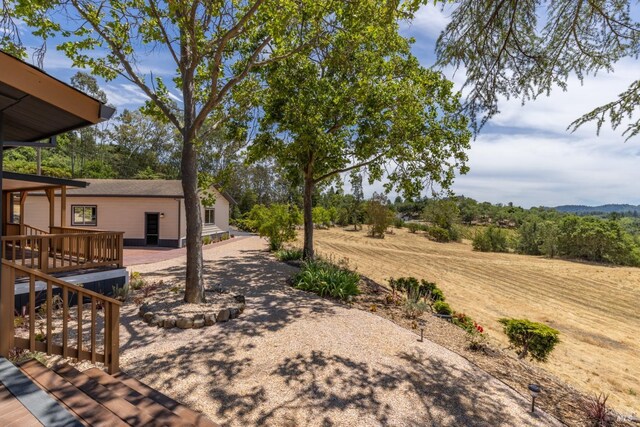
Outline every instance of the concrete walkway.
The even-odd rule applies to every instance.
[[[248,237],[208,249],[204,255],[207,281],[222,284],[233,292],[245,294],[248,307],[239,319],[198,330],[167,330],[148,327],[136,316],[136,306],[127,303],[122,310],[121,346],[121,366],[124,371],[196,409],[203,411],[214,421],[229,426],[269,425],[274,426],[519,426],[561,425],[542,412],[529,413],[529,400],[449,350],[428,341],[419,342],[415,334],[371,313],[355,309],[291,288],[285,281],[295,269],[271,259],[263,239]],[[136,267],[150,280],[184,280],[184,257]]]

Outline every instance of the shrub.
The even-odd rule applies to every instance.
[[[449,304],[443,301],[435,301],[433,305],[433,309],[437,314],[446,315],[450,315],[454,312],[453,311],[449,305]]]
[[[489,225],[484,231],[476,233],[472,243],[474,250],[485,252],[507,252],[508,250],[507,236],[504,230]]]
[[[556,330],[544,324],[530,321],[526,319],[515,319],[503,318],[498,321],[504,325],[504,332],[507,336],[512,346],[516,347],[520,359],[525,358],[528,354],[533,359],[539,361],[546,361],[549,355],[559,341],[559,331]]]
[[[406,315],[408,318],[413,319],[420,317],[424,312],[429,311],[430,308],[428,304],[423,301],[415,301],[407,298],[403,307]]]
[[[369,236],[383,238],[387,229],[392,223],[394,218],[393,213],[386,205],[375,199],[368,201],[366,210],[369,224]]]
[[[268,207],[263,205],[255,205],[248,214],[244,222],[248,228],[254,230],[262,237],[266,237],[269,241],[271,251],[276,251],[280,249],[285,242],[295,239],[296,235],[296,226],[302,223],[302,217],[299,210],[296,206],[291,206],[284,204],[274,204]]]
[[[359,294],[358,284],[360,280],[360,276],[356,273],[350,270],[345,266],[338,265],[322,260],[313,260],[304,263],[300,272],[294,277],[293,282],[295,288],[316,293],[322,296],[328,296],[344,300]]]
[[[317,206],[312,209],[312,221],[316,227],[322,227],[327,228],[331,226],[332,218],[332,213],[331,211],[320,206]]]
[[[113,298],[123,302],[128,298],[129,294],[129,284],[125,284],[124,286],[120,287],[116,286],[112,286],[112,292]]]
[[[415,233],[419,230],[421,229],[421,224],[420,224],[413,222],[410,222],[406,223],[406,226],[411,233]]]
[[[602,394],[602,393],[595,396],[588,400],[584,400],[583,411],[588,421],[588,425],[595,427],[605,427],[612,426],[614,422],[614,418],[611,410],[607,406],[608,395]]]
[[[303,253],[302,249],[296,248],[292,249],[282,249],[276,252],[275,255],[277,259],[284,262],[287,261],[292,261],[301,260],[303,257]]]
[[[405,223],[401,218],[395,218],[393,221],[393,225],[397,228],[399,229],[403,227]]]
[[[419,281],[414,277],[401,277],[403,278],[393,279],[393,278],[389,280],[390,285],[393,290],[399,290],[407,293],[407,297],[412,300],[416,301],[421,298],[426,298],[432,302],[445,300],[443,292],[439,289],[435,283],[424,280]]]
[[[208,245],[212,243],[212,239],[211,236],[207,235],[208,236],[204,236],[202,240],[203,245]]]
[[[442,242],[440,243],[448,242],[450,241],[449,234],[449,232],[445,229],[441,227],[437,226],[433,226],[428,228],[427,233],[429,237],[437,242]]]
[[[464,313],[456,313],[452,318],[452,323],[468,332],[472,333],[477,330],[476,327],[476,323],[468,316]]]
[[[141,289],[145,285],[145,281],[144,280],[139,272],[132,272],[130,276],[129,283],[129,285],[130,289],[135,290]]]

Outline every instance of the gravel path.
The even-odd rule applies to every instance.
[[[419,342],[415,334],[371,313],[347,307],[286,286],[286,279],[295,269],[270,258],[263,239],[250,237],[204,251],[207,280],[247,296],[247,307],[240,319],[199,330],[164,330],[149,327],[137,318],[134,305],[123,306],[121,324],[121,368],[131,375],[204,413],[221,425],[320,426],[519,426],[560,425],[557,421],[538,411],[534,416],[528,412],[529,400],[479,369],[460,356],[429,341]],[[181,277],[184,273],[184,257],[130,268],[150,279]]]

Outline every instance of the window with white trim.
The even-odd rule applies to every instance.
[[[215,209],[213,208],[205,208],[204,217],[204,223],[207,225],[211,225],[215,224]]]
[[[72,205],[72,225],[77,226],[97,226],[97,206],[93,205]]]

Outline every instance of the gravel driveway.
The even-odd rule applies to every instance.
[[[222,425],[237,426],[263,425],[278,426],[516,426],[561,425],[540,411],[533,415],[528,412],[530,401],[451,351],[429,341],[419,342],[415,334],[371,313],[347,307],[289,287],[285,281],[295,269],[272,259],[266,251],[266,243],[256,236],[204,251],[207,281],[221,284],[233,291],[247,296],[247,307],[240,319],[199,330],[167,330],[151,328],[137,318],[134,305],[123,306],[121,324],[121,368],[131,375],[200,411]],[[184,257],[129,268],[141,272],[148,279],[179,280],[184,277]]]

